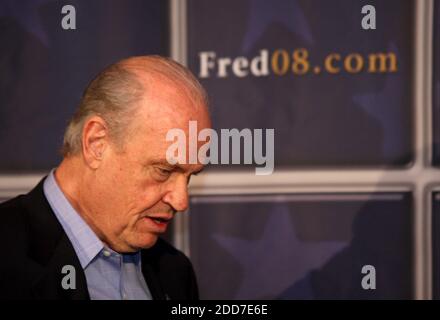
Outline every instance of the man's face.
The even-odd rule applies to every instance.
[[[188,204],[188,192],[187,187],[191,175],[196,174],[204,168],[202,164],[178,164],[174,166],[169,164],[166,159],[166,151],[172,142],[166,140],[167,131],[173,128],[181,128],[188,135],[188,121],[197,120],[198,130],[210,127],[209,115],[204,107],[194,107],[189,99],[171,87],[161,84],[150,85],[149,90],[156,93],[144,98],[126,137],[122,149],[111,143],[105,151],[101,166],[96,170],[93,189],[95,193],[93,202],[94,222],[106,242],[115,250],[121,252],[137,251],[141,248],[148,248],[154,245],[159,235],[165,232],[176,211],[186,211]],[[200,142],[198,148],[204,143]]]

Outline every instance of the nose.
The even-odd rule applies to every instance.
[[[188,206],[188,193],[187,180],[184,176],[180,179],[176,179],[175,183],[171,185],[169,190],[163,198],[163,201],[173,207],[174,210],[179,211],[183,211],[187,210]]]

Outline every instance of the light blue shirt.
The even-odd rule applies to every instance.
[[[54,174],[55,170],[52,170],[44,182],[44,193],[51,207],[73,246],[85,274],[89,295],[92,300],[106,299],[117,300],[124,299],[151,300],[152,297],[144,278],[141,269],[141,257],[140,252],[133,254],[120,254],[105,246],[88,225],[72,206],[63,193],[56,181]]]

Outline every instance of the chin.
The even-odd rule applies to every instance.
[[[147,235],[143,235],[138,238],[135,244],[134,242],[133,245],[135,245],[136,248],[143,249],[148,249],[155,245],[158,239],[158,237],[157,235],[153,235],[149,234]]]

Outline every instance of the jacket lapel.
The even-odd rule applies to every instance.
[[[35,297],[43,299],[90,299],[87,288],[85,275],[72,245],[46,199],[43,190],[43,184],[44,178],[25,198],[24,203],[27,208],[29,223],[29,240],[30,244],[29,257],[29,268],[32,274],[37,274],[33,281],[31,290]],[[62,273],[62,268],[68,264],[74,267],[74,273],[76,289],[62,289],[62,278],[67,275]]]
[[[68,299],[79,300],[90,299],[87,288],[85,276],[81,266],[66,234],[64,234],[60,240],[51,258],[45,267],[44,266],[39,278],[38,276],[33,284],[32,291],[36,297],[43,297],[47,299]],[[75,289],[64,289],[62,286],[63,277],[67,276],[67,273],[62,274],[63,267],[68,265],[72,266],[74,271],[69,274],[75,285]]]
[[[152,296],[153,300],[166,300],[168,299],[166,295],[163,290],[163,288],[160,282],[160,278],[158,273],[155,269],[151,262],[152,261],[151,256],[149,250],[142,250],[141,252],[142,272],[144,276],[145,281],[146,281]]]

